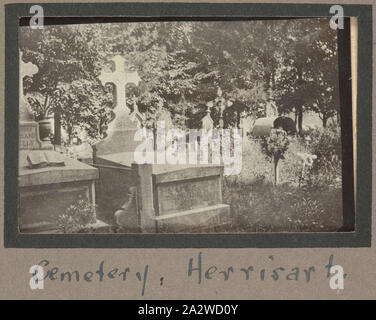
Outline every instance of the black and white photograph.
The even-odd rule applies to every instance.
[[[344,192],[343,145],[342,141],[338,30],[331,27],[330,18],[263,18],[223,20],[185,19],[178,21],[88,21],[84,19],[62,23],[58,19],[46,20],[43,28],[35,28],[21,20],[19,31],[19,114],[18,222],[19,232],[37,234],[118,233],[289,233],[354,231],[355,225],[344,227],[343,198],[355,196]]]

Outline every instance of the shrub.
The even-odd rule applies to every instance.
[[[331,126],[327,128],[311,130],[308,134],[311,140],[309,148],[311,153],[316,155],[317,157],[313,164],[309,178],[312,184],[317,185],[330,185],[339,186],[341,185],[342,169],[341,140],[340,128],[337,126]]]
[[[270,133],[270,136],[266,137],[264,137],[261,141],[261,146],[263,151],[267,156],[276,158],[277,159],[284,159],[284,155],[288,148],[289,144],[289,139],[288,139],[286,131],[285,131],[281,129],[272,129]]]
[[[275,184],[279,183],[279,170],[278,163],[279,165],[279,160],[284,159],[284,156],[288,148],[290,142],[285,131],[281,129],[272,129],[269,137],[265,137],[261,142],[261,146],[264,153],[268,156],[272,158],[274,165],[274,182]]]
[[[272,159],[263,152],[261,144],[263,140],[250,137],[247,139],[243,138],[243,150],[242,169],[239,175],[233,176],[228,176],[224,177],[226,181],[249,183],[255,184],[262,181],[267,182],[273,182],[274,176],[272,163]],[[301,172],[301,161],[296,157],[296,153],[301,152],[305,152],[306,150],[300,139],[295,137],[289,136],[289,146],[287,150],[284,154],[284,160],[280,161],[280,181],[283,183],[287,182],[296,185],[298,185],[299,176]]]
[[[302,169],[302,164],[301,159],[296,154],[301,153],[307,152],[306,151],[305,147],[300,138],[296,137],[289,137],[290,141],[289,147],[284,157],[285,158],[281,163],[280,174],[281,182],[290,184],[296,186],[299,184],[299,179],[301,175]]]
[[[272,177],[273,173],[270,159],[267,158],[262,152],[260,143],[258,140],[251,138],[244,138],[243,140],[242,155],[243,153],[242,164],[242,169],[239,175],[235,176],[226,176],[225,178],[232,181],[239,181],[243,182],[252,183],[256,181],[264,180],[268,180],[272,181]]]
[[[87,200],[80,199],[66,209],[65,213],[58,216],[57,224],[60,232],[65,233],[79,233],[90,232],[91,230],[90,224],[95,223],[95,206]]]
[[[340,189],[328,188],[300,188],[285,184],[274,186],[270,183],[246,184],[248,183],[234,182],[230,183],[226,182],[224,185],[224,202],[230,205],[232,216],[232,222],[231,231],[242,232],[319,232],[336,231],[342,226],[342,193]]]

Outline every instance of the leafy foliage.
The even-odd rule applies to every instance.
[[[65,213],[58,216],[57,224],[60,232],[65,233],[78,233],[89,232],[91,229],[89,225],[95,222],[95,208],[88,200],[80,199],[71,205],[67,208]]]
[[[152,127],[163,109],[171,114],[175,126],[197,128],[206,111],[206,103],[215,98],[218,87],[222,89],[224,98],[233,102],[224,112],[224,127],[234,127],[239,125],[240,117],[260,114],[268,100],[277,100],[280,113],[296,112],[301,126],[303,111],[308,109],[320,114],[324,123],[338,112],[336,54],[336,34],[329,27],[328,19],[287,19],[289,20],[213,22],[167,22],[115,23],[80,25],[45,26],[43,30],[21,27],[20,44],[25,60],[35,63],[40,71],[32,77],[24,80],[25,92],[33,95],[33,108],[37,116],[41,116],[45,110],[62,114],[64,128],[73,135],[84,129],[90,137],[100,139],[104,133],[106,125],[113,115],[109,109],[112,105],[111,97],[107,96],[108,92],[98,81],[98,76],[107,58],[121,53],[138,71],[142,80],[138,87],[128,87],[129,108],[136,99],[140,111],[146,113],[147,127]],[[213,107],[211,115],[216,126],[219,120],[220,111]],[[81,106],[82,112],[75,110],[78,102]],[[71,98],[62,98],[65,93],[72,94]]]
[[[322,188],[313,187],[308,189],[284,184],[279,186],[271,186],[270,184],[259,181],[251,184],[226,178],[224,182],[224,202],[230,204],[233,216],[233,224],[227,228],[231,232],[325,232],[336,231],[342,226],[342,193],[340,188]]]
[[[282,62],[279,67],[278,72],[278,76],[275,81],[276,85],[275,95],[278,103],[279,111],[283,113],[294,111],[297,117],[299,133],[302,133],[303,112],[306,110],[311,110],[319,114],[323,121],[323,125],[326,126],[327,120],[337,114],[339,109],[338,78],[337,43],[336,32],[329,28],[329,24],[327,19],[305,19],[301,20],[292,20],[286,29],[287,37],[283,40],[284,48],[288,48],[282,56]]]
[[[312,183],[319,185],[335,185],[340,186],[342,181],[342,162],[341,133],[339,128],[335,126],[330,126],[326,128],[313,130],[307,133],[311,139],[310,147],[312,154],[317,155],[317,158],[313,164],[311,175]]]
[[[113,118],[112,105],[112,97],[110,89],[104,93],[100,84],[85,80],[75,81],[69,84],[63,83],[58,85],[55,91],[53,100],[55,108],[59,113],[61,117],[62,124],[68,135],[68,139],[67,143],[70,144],[73,137],[78,135],[80,130],[86,132],[89,138],[96,139],[103,138],[108,122]]]
[[[342,197],[341,174],[341,159],[331,162],[336,169],[331,169],[326,164],[333,156],[339,152],[337,139],[339,132],[333,128],[331,133],[328,129],[311,132],[312,141],[308,151],[303,138],[297,137],[292,138],[281,162],[281,185],[272,185],[274,177],[270,163],[264,160],[265,155],[262,150],[260,145],[255,139],[248,139],[243,142],[243,163],[242,170],[239,176],[224,176],[223,193],[224,202],[230,205],[233,218],[233,224],[227,228],[229,232],[318,232],[337,231],[342,225]],[[318,156],[304,184],[299,186],[299,177],[302,169],[300,161],[295,154],[299,152],[309,152],[313,153],[319,149],[325,154],[324,148],[327,148],[332,156],[326,157]],[[317,159],[322,159],[322,163],[316,163]]]
[[[262,149],[266,155],[270,157],[275,159],[277,161],[281,159],[284,159],[284,155],[286,152],[288,148],[290,142],[285,131],[281,129],[272,129],[269,136],[263,138],[261,143]]]
[[[47,118],[52,115],[51,109],[49,105],[46,102],[45,98],[42,94],[38,92],[33,92],[35,93],[29,93],[27,97],[27,100],[29,104],[32,113],[36,122]]]

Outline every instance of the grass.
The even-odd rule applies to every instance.
[[[338,173],[341,166],[340,161],[333,161],[320,170],[312,171],[303,183],[299,183],[301,171],[301,164],[296,156],[297,152],[309,152],[299,139],[293,138],[290,143],[289,148],[280,164],[280,172],[281,184],[274,186],[273,181],[273,173],[271,160],[262,153],[259,141],[248,139],[243,139],[243,157],[242,170],[239,175],[224,177],[223,182],[223,203],[229,204],[231,209],[232,221],[230,225],[223,226],[202,232],[334,232],[342,227],[342,198],[341,177]],[[129,230],[125,228],[120,228],[114,232],[137,232],[137,230]],[[112,210],[107,210],[111,213],[109,217],[113,217]]]
[[[338,188],[301,188],[287,184],[275,185],[261,181],[250,184],[242,184],[225,181],[224,188],[224,202],[230,204],[233,223],[229,229],[233,232],[325,232],[336,231],[342,226],[342,190]]]
[[[234,232],[330,232],[337,231],[342,225],[342,187],[338,184],[316,183],[318,176],[313,176],[315,183],[299,185],[299,177],[301,165],[295,156],[296,152],[301,152],[305,150],[298,140],[292,140],[285,158],[281,164],[281,177],[282,183],[276,186],[272,183],[273,179],[272,166],[270,160],[266,159],[257,141],[246,139],[243,146],[243,164],[242,171],[239,176],[229,176],[224,178],[223,185],[223,202],[231,206],[232,223],[225,231]]]

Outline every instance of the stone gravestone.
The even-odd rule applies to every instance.
[[[100,177],[96,184],[97,190],[98,214],[106,221],[113,222],[113,215],[115,211],[121,208],[129,197],[129,187],[135,184],[135,177],[131,167],[134,157],[134,151],[139,143],[134,140],[135,133],[142,125],[142,115],[138,110],[137,105],[134,105],[133,113],[126,105],[126,84],[131,83],[138,84],[140,80],[137,71],[132,71],[126,70],[125,64],[126,60],[121,56],[118,55],[110,59],[114,66],[113,71],[103,71],[99,78],[103,85],[110,84],[114,84],[115,94],[115,107],[113,110],[115,117],[108,127],[106,137],[94,146],[94,165],[99,169]],[[137,219],[135,212],[133,218]]]
[[[28,103],[24,95],[23,88],[23,78],[26,76],[32,76],[38,72],[38,67],[30,62],[25,64],[22,59],[22,52],[20,52],[20,59],[19,70],[20,74],[19,81],[19,149],[22,150],[45,149],[54,149],[50,142],[44,142],[40,141],[39,130],[38,123],[34,121],[33,117],[27,107]]]
[[[31,75],[38,72],[38,68],[34,65],[30,63],[25,64],[20,57],[20,97],[19,102],[20,106],[19,141],[19,171],[18,176],[19,198],[19,209],[18,216],[20,232],[27,232],[31,233],[40,232],[55,232],[57,228],[56,224],[58,215],[64,213],[66,209],[78,199],[86,199],[95,205],[95,186],[94,182],[98,177],[98,170],[90,166],[73,159],[63,157],[63,166],[50,166],[35,168],[31,168],[27,158],[44,156],[46,152],[53,155],[56,151],[48,150],[54,147],[49,144],[42,143],[39,138],[38,124],[32,120],[32,116],[27,109],[22,87],[22,78],[26,75]],[[104,226],[99,220],[93,227],[100,231]]]
[[[173,128],[175,128],[174,127],[170,113],[165,109],[163,108],[161,108],[158,113],[157,120],[158,121],[164,121],[165,125],[165,130],[169,130]]]
[[[240,126],[243,132],[243,136],[245,137],[249,135],[252,131],[256,119],[254,116],[250,115],[246,115],[244,111],[241,115]]]
[[[141,165],[133,163],[133,167],[138,176],[138,180],[137,188],[140,195],[137,199],[138,210],[143,213],[140,216],[140,227],[142,232],[155,233],[196,233],[216,231],[220,231],[222,227],[231,222],[229,205],[222,203],[222,186],[223,166],[217,165],[200,165],[196,166],[190,165],[155,165],[145,164]]]
[[[136,72],[126,72],[124,64],[125,60],[118,56],[112,59],[115,65],[114,72],[103,72],[100,78],[103,84],[112,83],[116,86],[116,106],[114,110],[115,118],[109,126],[108,135],[105,139],[96,145],[94,164],[100,171],[100,178],[97,183],[97,191],[98,213],[107,221],[120,224],[121,232],[200,232],[229,222],[229,206],[222,203],[222,176],[223,166],[179,165],[138,164],[134,162],[134,151],[140,142],[134,141],[135,133],[140,126],[130,112],[126,105],[125,85],[130,82],[136,83],[140,80]]]
[[[138,174],[138,188],[140,196],[137,203],[142,213],[140,220],[142,232],[175,233],[197,233],[218,231],[231,222],[229,205],[222,203],[222,193],[223,165],[152,165],[148,164],[140,165],[134,163],[133,168]],[[209,112],[212,104],[208,103],[206,115],[201,119],[201,129],[210,130],[215,126]],[[194,144],[195,151],[200,159],[199,141]],[[209,161],[211,161],[211,141],[209,137]]]
[[[210,114],[211,110],[209,110],[213,107],[213,103],[211,102],[210,101],[207,105],[206,115],[202,118],[201,123],[202,130],[203,129],[207,129],[205,130],[213,129],[214,127],[214,123],[212,119]]]
[[[265,117],[278,117],[278,110],[275,101],[271,100],[270,100],[266,102],[265,109]]]
[[[133,114],[138,113],[138,108],[132,114],[126,104],[126,93],[125,86],[129,83],[133,83],[137,85],[141,79],[139,77],[137,71],[130,72],[124,69],[126,60],[122,56],[118,55],[111,60],[114,65],[114,72],[102,72],[99,78],[103,85],[110,83],[114,84],[115,88],[115,107],[113,111],[115,115],[115,119],[109,124],[107,131],[107,137],[95,145],[96,153],[98,156],[123,152],[131,152],[132,154],[138,143],[134,138],[135,133],[140,126],[138,119],[140,119]]]

